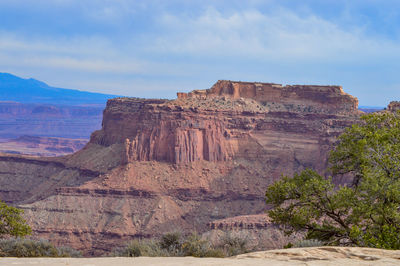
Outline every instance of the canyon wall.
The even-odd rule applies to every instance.
[[[0,175],[1,189],[0,198],[25,209],[25,217],[32,226],[36,235],[50,239],[57,244],[70,245],[92,255],[102,254],[134,237],[150,237],[176,230],[206,232],[213,221],[241,215],[254,215],[262,213],[267,209],[264,199],[265,188],[284,174],[289,175],[307,168],[313,168],[322,173],[327,165],[327,156],[337,137],[345,128],[358,121],[360,113],[357,109],[357,99],[344,93],[339,86],[283,86],[274,84],[219,81],[211,89],[179,94],[177,100],[148,100],[132,98],[118,98],[109,100],[104,111],[102,129],[93,133],[89,142],[84,149],[74,154],[63,157],[38,159],[21,156],[0,156],[0,162],[4,170]]]
[[[327,119],[331,121],[334,115],[354,115],[359,113],[357,99],[343,92],[342,88],[338,86],[282,86],[278,84],[223,81],[218,81],[211,89],[194,91],[190,93],[178,93],[178,100],[174,101],[160,100],[148,100],[121,98],[110,100],[104,113],[102,130],[94,133],[91,140],[92,143],[108,146],[114,143],[125,143],[126,149],[126,161],[147,161],[152,160],[176,163],[184,163],[202,160],[213,161],[224,161],[232,159],[235,154],[239,152],[239,139],[243,138],[243,133],[249,137],[253,134],[258,134],[269,123],[272,118],[282,116],[285,112],[289,119],[301,116],[300,120],[322,120]],[[300,132],[313,135],[314,128],[307,132],[307,127],[290,125],[295,128],[281,128],[286,133]]]

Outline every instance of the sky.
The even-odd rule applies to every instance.
[[[346,92],[357,97],[362,106],[386,106],[391,100],[400,100],[400,1],[394,0],[190,0],[0,0],[0,72],[7,72],[26,78],[34,78],[45,82],[52,86],[130,96],[152,98],[174,98],[177,91],[188,91],[209,88],[220,79],[296,84],[342,85]]]

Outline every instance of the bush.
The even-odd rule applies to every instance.
[[[112,252],[112,256],[133,257],[145,256],[150,257],[164,257],[169,256],[168,252],[160,247],[159,243],[152,240],[133,240],[129,242],[128,243],[125,247],[116,249]]]
[[[62,247],[58,248],[46,240],[38,240],[26,239],[15,238],[11,239],[0,239],[0,256],[3,257],[81,257],[81,253],[71,248],[67,247]]]
[[[174,233],[168,233],[162,236],[160,242],[159,241],[159,246],[168,253],[169,256],[184,256],[182,248],[182,239],[181,234],[177,232],[172,232]]]
[[[215,248],[211,245],[210,241],[204,240],[202,240],[200,236],[196,233],[192,233],[186,240],[182,245],[183,252],[185,256],[202,257],[225,257],[225,254],[222,249]]]
[[[210,241],[202,239],[198,234],[193,233],[185,238],[178,233],[167,233],[158,240],[131,240],[125,247],[114,250],[111,255],[114,256],[137,257],[141,256],[156,257],[164,257],[173,256],[180,257],[184,256],[203,257],[223,257],[236,255],[242,253],[246,250],[245,247],[247,242],[239,238],[231,237],[230,235],[224,237],[219,245],[212,245]]]
[[[317,247],[324,246],[324,242],[321,241],[316,239],[305,239],[298,241],[293,244],[293,248],[311,247]]]
[[[222,237],[221,242],[218,247],[223,249],[226,256],[233,256],[245,253],[246,253],[250,250],[247,249],[248,239],[237,236],[235,236],[230,233],[227,233]]]
[[[58,252],[60,257],[72,257],[77,258],[82,257],[82,253],[79,251],[67,246],[60,246],[62,247],[57,247]]]

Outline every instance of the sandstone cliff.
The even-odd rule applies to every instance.
[[[393,112],[399,110],[400,110],[400,102],[398,101],[392,101],[388,106],[387,110]]]
[[[56,158],[36,158],[20,156],[0,156],[0,166],[4,169],[0,174],[0,198],[25,208],[25,215],[37,235],[50,239],[59,244],[66,244],[93,254],[99,254],[132,237],[156,236],[168,231],[178,230],[182,231],[195,230],[202,232],[208,230],[207,224],[215,220],[241,215],[259,214],[266,210],[264,195],[267,186],[284,174],[290,175],[307,167],[311,167],[321,172],[325,169],[327,154],[339,134],[347,127],[358,120],[357,99],[344,93],[339,86],[283,86],[274,84],[219,81],[210,90],[196,91],[187,94],[179,93],[177,100],[148,100],[129,98],[110,99],[104,112],[102,129],[93,133],[90,141],[84,149],[72,155]]]
[[[341,86],[298,85],[292,85],[282,86],[281,84],[267,83],[237,82],[220,80],[210,89],[201,91],[197,90],[187,94],[179,93],[178,97],[182,98],[200,96],[213,96],[217,95],[222,96],[226,95],[236,99],[240,97],[254,99],[260,102],[264,105],[281,105],[290,108],[306,108],[302,111],[313,110],[319,113],[323,112],[328,113],[343,113],[354,112],[358,106],[358,100],[344,92]]]

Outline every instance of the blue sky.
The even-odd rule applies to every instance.
[[[342,85],[345,91],[359,98],[361,105],[385,106],[392,100],[400,100],[400,0],[334,0],[267,0],[263,1],[253,0],[139,0],[0,0],[0,72],[9,72],[26,78],[31,77],[44,81],[53,86],[140,97],[174,98],[176,92],[208,88],[219,79],[270,82],[286,84],[329,84]]]

